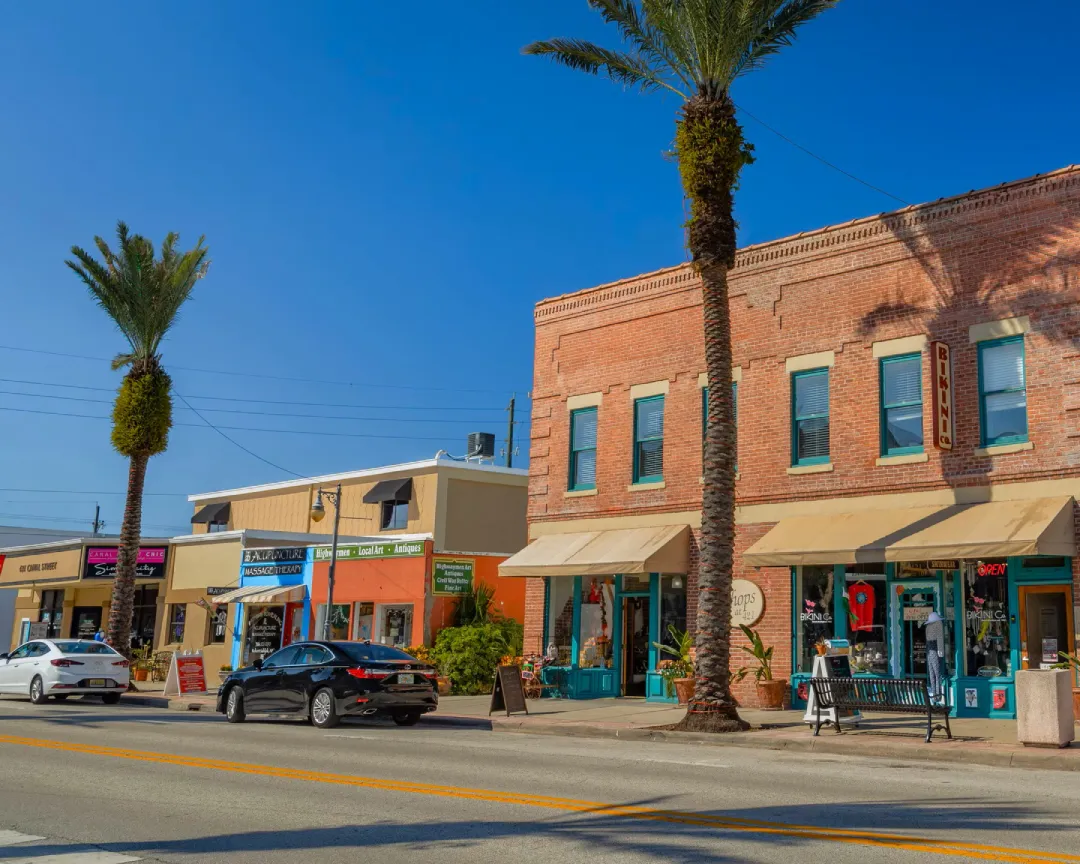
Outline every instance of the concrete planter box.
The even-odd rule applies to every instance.
[[[1075,732],[1072,699],[1072,676],[1068,670],[1023,670],[1016,673],[1017,739],[1026,746],[1051,747],[1061,748],[1067,746],[1074,740]]]

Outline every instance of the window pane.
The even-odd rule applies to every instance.
[[[1018,341],[984,348],[981,356],[982,362],[983,392],[988,393],[1009,389],[1024,388],[1023,343]]]
[[[643,441],[638,446],[638,478],[657,476],[661,476],[663,472],[663,440]]]
[[[1023,391],[1016,393],[1006,393],[992,394],[985,397],[985,420],[986,426],[985,435],[987,443],[1009,437],[1025,437],[1027,433],[1026,404],[1026,395]]]
[[[825,418],[798,421],[797,436],[798,449],[797,456],[799,460],[818,457],[829,457],[829,419]]]
[[[597,414],[595,410],[574,412],[572,416],[573,434],[572,448],[576,450],[596,448]]]
[[[582,451],[575,454],[575,471],[573,481],[575,487],[595,486],[596,476],[596,451],[592,449]]]
[[[573,577],[550,577],[548,581],[548,631],[544,652],[546,657],[559,666],[571,666],[573,611]]]
[[[594,577],[590,579],[583,579],[581,596],[579,652],[578,663],[581,668],[610,668],[612,664],[612,635],[614,612],[614,577]]]
[[[833,602],[834,594],[832,565],[824,566],[799,566],[796,587],[799,621],[797,632],[797,656],[798,672],[812,672],[813,659],[816,655],[815,642],[833,637]]]
[[[804,376],[795,378],[795,411],[797,417],[804,417],[810,415],[828,414],[829,385],[827,373]]]
[[[659,437],[663,436],[664,416],[664,401],[661,397],[657,399],[639,400],[636,404],[636,436],[639,441],[648,438]]]
[[[886,409],[886,448],[890,450],[904,448],[921,447],[923,443],[922,414],[922,406]]]
[[[293,646],[289,646],[271,655],[265,659],[263,664],[264,668],[273,668],[291,665],[295,663],[299,648]]]
[[[909,359],[885,362],[882,366],[884,401],[886,405],[909,404],[921,401],[921,357],[914,357]]]
[[[846,591],[844,602],[851,645],[851,660],[853,671],[857,673],[888,674],[887,588],[884,564],[862,564],[848,566],[845,573]]]
[[[964,601],[965,655],[966,674],[970,676],[991,677],[1007,676],[1013,674],[1009,637],[1010,619],[1007,561],[963,562]]]
[[[672,627],[680,633],[687,631],[687,608],[686,577],[679,577],[679,587],[675,587],[675,577],[663,576],[661,581],[660,604],[660,642],[671,647],[677,647],[672,639],[670,631]]]

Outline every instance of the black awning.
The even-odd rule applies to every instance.
[[[230,502],[212,504],[204,507],[195,514],[191,520],[192,524],[227,524],[230,516]]]
[[[412,494],[412,478],[379,481],[363,498],[363,502],[368,504],[389,501],[407,502],[411,500]]]

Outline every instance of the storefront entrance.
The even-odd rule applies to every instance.
[[[905,581],[897,587],[894,597],[894,612],[892,616],[896,637],[893,642],[897,649],[893,659],[894,673],[901,677],[927,676],[927,660],[926,623],[931,612],[942,613],[940,598],[940,586],[938,582],[926,580]]]
[[[101,629],[102,615],[102,606],[88,606],[86,607],[74,607],[73,612],[73,626],[72,637],[80,639],[93,639],[96,633]]]
[[[1072,639],[1074,628],[1071,585],[1025,585],[1019,587],[1021,657],[1023,669],[1034,669],[1047,668],[1060,661],[1060,652],[1073,653]]]
[[[622,695],[627,696],[643,697],[647,695],[647,674],[650,668],[650,599],[647,594],[623,597],[622,621],[623,625],[622,654],[621,662],[622,670]]]

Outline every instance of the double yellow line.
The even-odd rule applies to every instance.
[[[0,743],[160,764],[396,792],[498,803],[716,829],[722,831],[795,838],[951,856],[973,861],[1016,862],[1020,864],[1066,864],[1080,861],[1080,856],[887,833],[809,826],[608,803],[523,793],[508,792],[345,775],[188,756],[5,735],[0,735]]]

